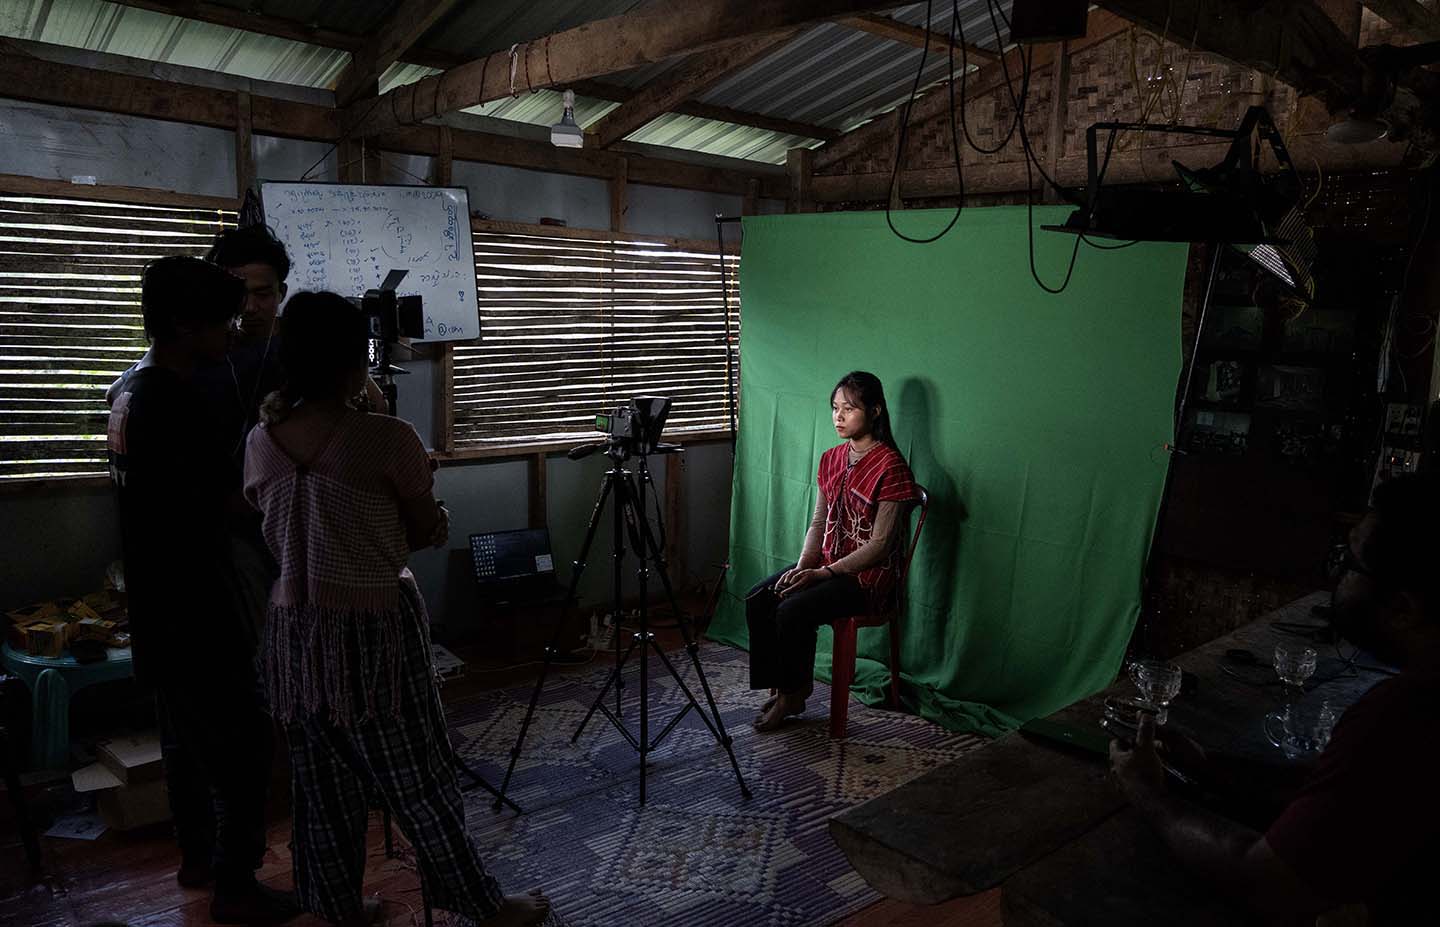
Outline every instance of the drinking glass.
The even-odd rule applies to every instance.
[[[1315,673],[1318,656],[1316,650],[1307,646],[1280,643],[1275,646],[1273,654],[1273,666],[1279,678],[1286,688],[1287,695],[1293,700],[1301,695],[1305,682]]]
[[[1330,739],[1336,720],[1336,715],[1326,700],[1318,703],[1295,702],[1278,711],[1267,713],[1264,721],[1266,733],[1273,744],[1281,749],[1287,758],[1294,759],[1323,751]]]
[[[1143,659],[1134,661],[1130,667],[1130,676],[1139,691],[1141,700],[1156,712],[1156,725],[1164,725],[1168,717],[1168,704],[1179,694],[1182,682],[1182,672],[1180,667],[1174,663],[1158,660]]]

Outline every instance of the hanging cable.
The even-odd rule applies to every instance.
[[[958,201],[954,213],[947,224],[935,235],[923,238],[910,236],[900,231],[893,222],[892,203],[898,196],[900,177],[909,135],[909,124],[912,111],[928,58],[929,36],[933,0],[927,0],[924,21],[927,35],[911,92],[902,114],[900,128],[890,182],[887,192],[885,214],[887,225],[893,234],[905,241],[918,244],[932,243],[947,235],[956,224],[963,210],[965,192],[963,170],[957,137],[954,88],[954,21],[952,0],[952,20],[949,45],[947,52],[949,79],[947,86],[950,106],[950,127],[952,154],[957,177]]]
[[[959,12],[958,0],[952,0],[952,30],[958,33],[962,56],[962,62],[959,117],[963,135],[972,149],[979,153],[988,155],[997,153],[1006,147],[1014,136],[1020,115],[1019,110],[1015,113],[1005,134],[998,144],[990,148],[978,144],[971,135],[966,114],[967,101],[968,57],[968,46]],[[1005,66],[1004,43],[997,24],[995,34],[995,44],[1000,63],[1005,70],[1008,81],[1008,70]]]

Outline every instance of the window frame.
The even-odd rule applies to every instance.
[[[437,397],[435,426],[436,436],[435,456],[441,461],[494,460],[524,458],[563,452],[577,445],[575,438],[534,441],[519,439],[513,444],[457,448],[454,442],[454,346],[466,342],[445,342],[439,345],[437,382],[441,395]],[[557,226],[488,219],[471,219],[472,232],[529,235],[597,242],[617,241],[662,244],[718,257],[720,253],[719,242],[700,239]],[[680,445],[711,443],[732,440],[732,431],[727,427],[702,431],[688,432],[666,439]],[[731,334],[736,416],[738,422],[740,385],[738,327],[740,314],[738,302],[731,302],[731,311],[737,327]],[[727,277],[727,289],[738,296],[738,279]],[[738,246],[732,251],[727,242],[725,255],[738,260],[740,252]],[[486,336],[482,325],[481,338]]]
[[[0,173],[0,195],[26,197],[44,197],[126,204],[138,206],[184,209],[219,210],[238,213],[240,205],[238,198],[174,192],[152,188],[105,185],[76,184],[64,181]],[[0,495],[67,489],[91,489],[110,486],[110,476],[103,474],[51,474],[0,479]]]

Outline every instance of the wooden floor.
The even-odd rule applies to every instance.
[[[208,924],[209,891],[182,889],[173,879],[180,857],[167,825],[127,834],[109,830],[95,841],[42,838],[47,882],[27,885],[23,852],[9,816],[8,796],[3,796],[0,822],[0,927],[92,927],[99,924],[122,924],[131,927],[201,927]],[[1000,927],[998,891],[933,907],[921,907],[884,900],[844,920],[841,927]],[[372,816],[364,891],[383,900],[384,923],[392,926],[420,924],[418,881],[411,865],[385,856],[379,814]],[[291,857],[287,845],[290,830],[283,768],[277,768],[272,807],[269,850],[258,876],[264,883],[280,888],[291,888]],[[445,686],[446,702],[489,688],[513,685],[535,676],[535,666],[486,672],[484,663],[464,647],[453,648],[478,670]],[[42,804],[66,790],[63,782],[33,790]],[[318,927],[326,922],[307,915],[290,922],[297,927]]]

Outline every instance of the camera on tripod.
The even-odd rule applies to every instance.
[[[596,430],[608,436],[605,442],[575,448],[567,455],[572,459],[579,459],[602,449],[612,458],[623,460],[635,455],[643,456],[672,453],[681,449],[676,445],[660,443],[660,437],[673,401],[667,397],[639,396],[631,399],[629,403],[617,406],[614,412],[596,415]]]
[[[419,295],[397,296],[395,291],[409,271],[402,269],[391,270],[379,287],[368,290],[355,301],[368,321],[372,340],[387,344],[393,344],[401,338],[421,339],[425,337],[422,299]]]
[[[359,308],[367,320],[370,332],[369,354],[370,372],[385,398],[387,414],[397,414],[397,389],[393,377],[409,372],[391,363],[391,348],[401,338],[422,339],[425,335],[422,299],[419,295],[397,296],[396,289],[408,273],[406,269],[392,269],[378,287],[367,291],[360,297],[349,300]]]

